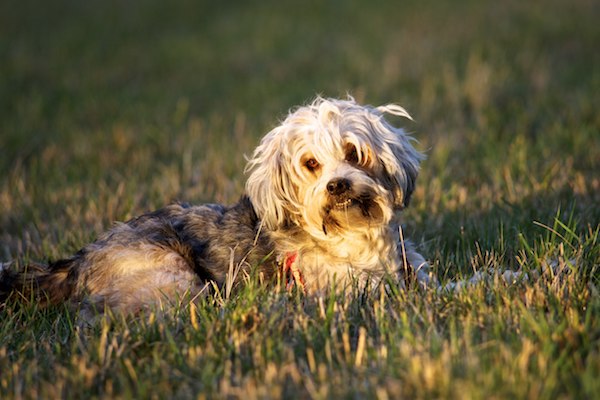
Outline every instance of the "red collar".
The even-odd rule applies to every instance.
[[[304,279],[302,274],[297,264],[298,252],[291,252],[286,254],[283,260],[282,266],[284,275],[287,279],[287,284],[286,288],[290,291],[294,284],[296,284],[301,288],[302,292],[306,293],[306,289]]]

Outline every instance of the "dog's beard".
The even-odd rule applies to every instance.
[[[305,203],[303,219],[306,225],[305,229],[314,236],[322,238],[363,232],[368,229],[385,225],[389,223],[392,214],[391,195],[375,182],[370,180],[361,182],[352,181],[352,188],[340,194],[330,194],[322,184],[315,187],[311,194],[305,197]]]
[[[323,207],[322,228],[324,234],[330,234],[342,231],[362,230],[365,227],[381,225],[384,219],[384,213],[382,208],[381,201],[374,193],[366,192],[356,194],[351,193],[329,197],[327,204]]]

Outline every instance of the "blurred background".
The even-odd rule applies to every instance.
[[[195,202],[235,202],[243,190],[245,156],[291,108],[311,100],[317,94],[333,97],[355,96],[361,102],[376,105],[393,102],[405,107],[416,121],[396,120],[419,140],[418,148],[427,154],[411,208],[406,211],[406,227],[430,256],[447,265],[460,264],[456,247],[478,245],[507,253],[520,236],[541,232],[536,220],[549,225],[556,214],[572,216],[583,230],[598,228],[600,195],[600,50],[600,3],[592,0],[504,1],[272,1],[55,1],[7,0],[0,2],[0,260],[22,255],[58,257],[85,243],[110,224],[176,200]]]

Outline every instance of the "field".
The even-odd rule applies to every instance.
[[[192,306],[185,302],[170,314],[152,313],[128,319],[116,315],[92,327],[79,328],[74,314],[61,307],[45,309],[13,302],[0,305],[0,399],[75,398],[600,398],[600,50],[600,5],[592,0],[504,1],[274,1],[58,1],[8,0],[0,3],[0,261],[56,259],[73,253],[110,225],[174,201],[234,203],[243,191],[245,156],[291,107],[307,102],[316,94],[343,98],[348,92],[366,104],[400,103],[413,115],[415,122],[397,120],[419,140],[418,148],[427,154],[410,207],[404,213],[405,231],[429,260],[442,283],[466,279],[481,271],[518,269],[541,277],[508,285],[498,277],[457,291],[392,290],[316,298],[251,284],[235,296],[221,295]]]

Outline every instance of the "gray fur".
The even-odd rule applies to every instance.
[[[221,288],[225,283],[227,273],[232,265],[241,269],[236,283],[255,266],[268,279],[276,273],[276,264],[272,256],[273,244],[268,235],[261,230],[260,223],[248,198],[244,197],[236,205],[229,207],[214,205],[191,206],[183,204],[175,204],[116,225],[71,257],[45,265],[35,264],[19,270],[6,265],[0,273],[0,296],[6,297],[13,292],[42,303],[56,303],[67,301],[74,305],[82,304],[101,310],[107,305],[114,309],[131,312],[153,302],[163,294],[173,300],[189,289],[193,295],[208,292],[213,282]],[[169,278],[158,283],[151,281],[153,274],[163,274]],[[149,289],[147,282],[159,287]],[[139,265],[141,272],[135,271]],[[122,267],[133,266],[128,269]]]

